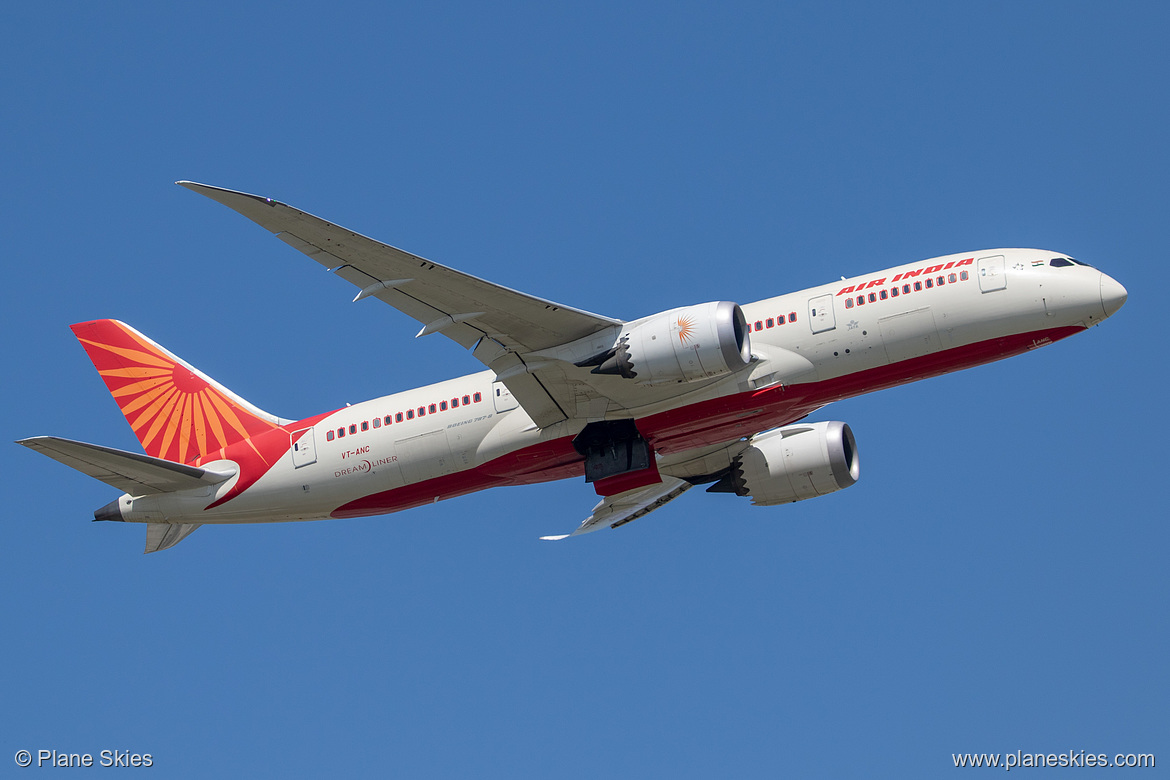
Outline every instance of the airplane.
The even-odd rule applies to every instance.
[[[421,323],[417,336],[442,334],[470,351],[486,370],[293,421],[262,411],[128,325],[111,319],[74,324],[74,331],[146,452],[142,454],[45,435],[17,442],[123,491],[123,495],[95,511],[94,520],[145,523],[147,554],[173,547],[202,525],[317,520],[391,513],[491,488],[584,477],[601,499],[575,531],[541,538],[552,540],[623,526],[661,507],[696,485],[749,498],[754,506],[772,506],[814,498],[852,486],[860,477],[857,441],[844,421],[806,422],[807,417],[831,402],[1029,352],[1085,330],[1118,312],[1128,297],[1123,285],[1086,263],[1054,251],[1010,248],[946,255],[749,303],[717,301],[679,307],[629,321],[589,313],[500,286],[394,248],[272,199],[182,180],[176,183],[237,211],[358,288],[353,302],[376,298]]]

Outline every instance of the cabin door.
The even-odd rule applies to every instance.
[[[1003,255],[980,258],[978,262],[979,285],[982,293],[1006,289],[1005,259]]]
[[[809,300],[809,317],[812,333],[816,334],[835,329],[835,321],[832,295],[824,295]]]
[[[314,428],[311,427],[302,431],[293,432],[292,453],[294,468],[298,468],[315,463],[317,459],[315,449]]]

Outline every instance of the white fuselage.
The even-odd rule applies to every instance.
[[[1106,319],[1124,302],[1124,289],[1109,277],[1083,264],[1050,265],[1059,254],[1041,250],[1003,249],[923,261],[742,305],[749,324],[753,364],[736,374],[703,384],[682,398],[623,411],[660,452],[732,441],[791,421],[832,400],[994,360],[1047,344]],[[304,520],[389,512],[493,486],[543,481],[582,473],[570,440],[590,420],[577,418],[540,430],[489,370],[342,408],[294,426],[290,444],[272,463],[244,459],[202,462],[200,466],[238,474],[224,483],[198,490],[138,497],[123,496],[118,505],[127,521],[225,523]],[[723,400],[720,410],[735,410],[741,398],[754,415],[747,424],[719,424],[706,417],[713,401]]]

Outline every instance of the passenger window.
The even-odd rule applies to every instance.
[[[426,412],[426,406],[420,406],[417,410],[417,416],[420,418],[425,416]]]
[[[335,438],[335,434],[333,430],[329,430],[326,435],[327,442],[328,441],[333,441]]]
[[[899,289],[896,286],[890,289],[890,296],[893,297],[898,297],[899,293]]]
[[[379,418],[374,418],[372,422],[374,428],[376,429],[381,427],[381,419]]]
[[[448,407],[448,405],[446,401],[441,401],[439,405],[440,412],[441,411],[446,411]]]
[[[883,289],[883,290],[880,291],[879,296],[881,300],[885,300],[888,299],[888,295],[887,291]]]
[[[788,314],[788,321],[789,323],[793,323],[797,320],[797,316],[795,312],[793,312]]]
[[[910,284],[904,284],[902,288],[903,295],[904,294],[910,294],[911,290]]]
[[[433,414],[436,413],[437,408],[435,403],[430,404],[428,408],[429,413]]]
[[[391,415],[386,415],[384,419],[384,423],[388,426],[392,424],[392,419]]]
[[[876,294],[874,293],[869,293],[868,296],[868,301],[871,302],[876,302]]]
[[[403,422],[404,418],[404,413],[400,412],[395,414],[395,421],[400,423]]]
[[[756,321],[754,326],[756,331],[760,331],[763,330],[763,326],[762,321]]]
[[[936,281],[938,286],[944,286],[945,282],[945,278],[943,276],[939,276]]]
[[[933,280],[929,278],[925,280],[925,286],[928,290],[929,289],[933,287]]]
[[[953,284],[957,282],[957,278],[956,274],[952,273],[948,275],[948,282]]]
[[[450,404],[451,402],[451,409],[458,408],[459,404],[459,399],[457,398],[452,398]]]
[[[845,302],[845,308],[851,308],[854,306],[854,302],[852,298],[848,298]]]
[[[406,411],[406,420],[410,420],[414,418],[414,411],[415,410],[411,409]]]
[[[351,424],[349,427],[349,432],[351,435],[357,433],[357,428],[356,424]]]
[[[345,434],[345,429],[346,428],[342,427],[338,429],[337,430],[337,435],[339,439],[344,438]]]
[[[482,395],[479,391],[473,394],[473,399],[475,403],[478,403],[482,401]]]
[[[468,395],[464,395],[462,399],[462,404],[467,405],[471,403],[471,399]]]
[[[968,271],[965,270],[960,273],[960,278],[962,281],[966,281],[969,279],[969,275]]]
[[[920,291],[923,289],[921,281],[917,281],[913,283],[914,287],[913,286],[914,291]]]
[[[865,303],[865,296],[858,296],[856,300],[858,306],[864,305]]]
[[[770,329],[774,327],[774,319],[772,318],[768,318],[765,320],[766,328]]]

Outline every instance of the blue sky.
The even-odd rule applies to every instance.
[[[350,305],[351,288],[242,218],[171,183],[185,178],[268,195],[447,265],[564,303],[625,319],[700,300],[748,301],[935,255],[1000,246],[1049,247],[1097,265],[1129,288],[1129,304],[1100,328],[1023,357],[841,403],[817,416],[848,421],[858,438],[863,478],[854,488],[824,498],[772,510],[699,490],[631,526],[552,546],[536,537],[573,529],[596,500],[584,482],[492,491],[393,516],[309,524],[205,528],[172,551],[143,557],[143,528],[88,521],[117,491],[12,444],[2,448],[7,500],[0,553],[1,767],[19,750],[151,752],[158,777],[370,775],[480,777],[941,776],[956,752],[1151,752],[1170,763],[1165,478],[1164,262],[1168,197],[1166,9],[1163,4],[1015,3],[857,3],[429,4],[226,4],[5,5],[0,77],[5,247],[3,433],[8,441],[48,433],[130,449],[138,445],[67,325],[100,316],[124,319],[264,409],[293,418],[480,369],[472,357],[383,305]]]

